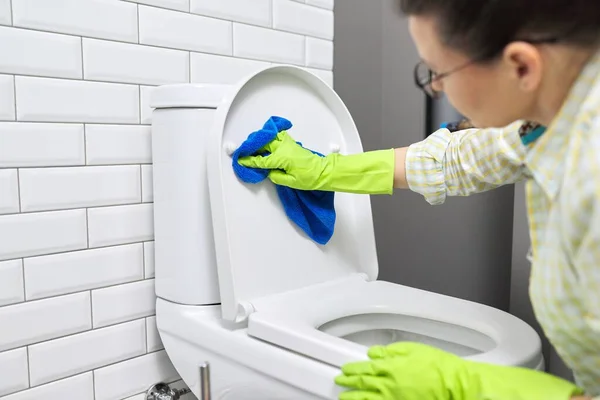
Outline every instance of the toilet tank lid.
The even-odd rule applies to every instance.
[[[152,89],[150,103],[150,107],[155,109],[172,108],[217,108],[226,95],[233,87],[232,85],[220,84],[193,84],[186,83],[182,84],[172,84],[159,86]]]

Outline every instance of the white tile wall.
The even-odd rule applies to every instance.
[[[111,166],[64,167],[24,169],[20,170],[20,190],[22,211],[41,211],[74,208],[91,207],[108,205],[137,203],[141,201],[141,184],[140,167],[133,165],[116,165]]]
[[[4,169],[0,171],[0,214],[19,213],[19,196],[18,173],[16,169]]]
[[[27,348],[21,348],[9,351],[0,352],[0,377],[3,377],[0,381],[0,397],[1,395],[25,389],[29,386],[27,355]]]
[[[6,27],[0,27],[0,53],[4,55],[0,59],[0,72],[44,76],[71,78],[82,78],[81,42],[81,38],[67,35],[41,32],[24,29],[18,29]]]
[[[93,377],[92,371],[87,373],[56,381],[19,392],[13,394],[2,398],[2,400],[29,400],[52,399],[66,399],[89,400],[94,400]]]
[[[95,80],[159,85],[164,84],[189,82],[189,52],[146,46],[121,43],[103,40],[83,38],[83,61],[86,66],[85,73],[85,79]]]
[[[333,84],[333,0],[0,0],[0,109],[0,400],[76,399],[81,400],[140,400],[149,386],[159,381],[174,382],[175,388],[184,386],[163,348],[155,320],[153,205],[150,93],[155,86],[170,83],[234,83],[245,76],[274,63],[298,64]]]
[[[15,120],[15,94],[14,77],[9,75],[0,75],[0,121],[5,120]]]
[[[24,301],[24,289],[23,291],[24,284],[22,260],[10,260],[1,262],[0,263],[0,306],[3,306]]]
[[[0,168],[7,167],[33,167],[81,165],[85,164],[84,141],[84,129],[82,124],[57,124],[11,122],[0,122]]]
[[[15,81],[17,108],[17,119],[21,121],[64,122],[130,123],[139,123],[139,94],[137,86],[121,84],[31,77],[17,76]]]
[[[88,165],[129,164],[147,164],[151,163],[151,130],[149,126],[125,125],[86,125],[86,152]]]
[[[211,0],[191,0],[190,10],[193,13],[220,18],[224,19],[269,27],[271,26],[271,0],[221,0],[217,1]]]
[[[11,10],[11,0],[0,0],[0,24],[9,25],[12,23]]]

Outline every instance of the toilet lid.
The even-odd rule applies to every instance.
[[[288,134],[306,147],[326,155],[338,146],[341,154],[359,153],[363,151],[359,135],[351,115],[334,90],[318,77],[302,68],[284,65],[268,67],[248,77],[227,94],[217,109],[214,122],[207,143],[207,169],[223,317],[229,320],[243,320],[254,310],[253,301],[275,295],[349,277],[355,274],[364,274],[367,279],[376,279],[378,271],[370,199],[368,195],[335,193],[336,222],[333,237],[326,245],[320,245],[313,241],[286,216],[274,184],[268,179],[258,184],[244,183],[235,176],[232,166],[231,149],[236,148],[253,132],[260,129],[271,116],[286,117],[293,125]]]

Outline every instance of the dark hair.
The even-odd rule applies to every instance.
[[[557,40],[580,46],[597,46],[600,41],[600,0],[398,0],[401,11],[407,15],[425,15],[434,17],[439,25],[439,33],[444,43],[482,61],[490,60],[496,57],[509,42],[516,40],[545,42]]]

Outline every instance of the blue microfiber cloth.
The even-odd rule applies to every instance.
[[[329,241],[333,234],[336,217],[334,206],[334,192],[318,191],[307,191],[294,189],[276,184],[276,189],[285,211],[290,220],[300,227],[312,240],[323,245]],[[267,178],[269,173],[268,169],[251,168],[240,165],[237,160],[241,157],[257,155],[261,148],[272,141],[280,131],[289,130],[292,126],[291,122],[281,117],[271,116],[261,129],[250,134],[247,138],[233,154],[233,169],[238,178],[247,183],[256,184]],[[322,157],[321,153],[309,150]]]

